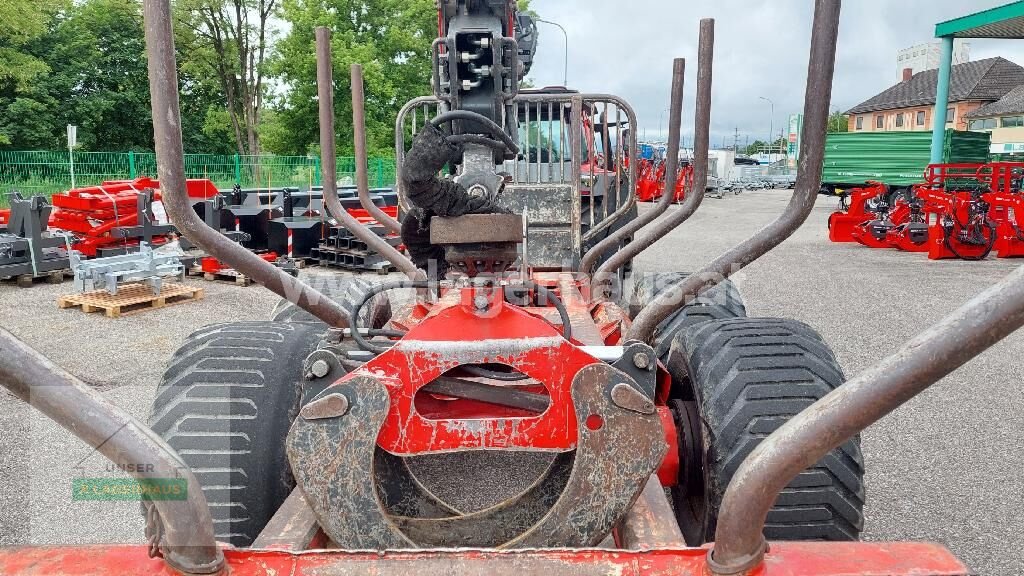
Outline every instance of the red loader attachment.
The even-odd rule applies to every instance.
[[[666,162],[645,159],[641,159],[638,165],[636,197],[639,202],[655,202],[664,194],[666,183],[665,178]],[[692,189],[694,171],[691,163],[680,167],[674,188],[673,202],[678,203],[684,200],[687,190]]]
[[[97,257],[101,250],[108,248],[128,248],[138,245],[140,235],[132,230],[144,224],[158,225],[155,206],[161,203],[160,184],[151,178],[140,178],[132,181],[109,181],[96,186],[84,187],[53,195],[52,204],[56,209],[50,217],[50,227],[73,233],[77,239],[70,247],[89,257]],[[216,188],[210,180],[188,180],[186,186],[190,198],[208,198],[218,193]],[[158,245],[167,241],[166,234],[158,234],[149,239],[150,244]],[[146,223],[140,221],[140,217],[146,219]]]
[[[1021,180],[1024,175],[1024,163],[991,163],[987,164],[946,164],[929,166],[922,184],[913,186],[906,196],[893,192],[884,184],[874,183],[867,187],[850,190],[844,202],[845,209],[833,213],[829,219],[829,239],[834,242],[857,242],[872,248],[895,248],[911,252],[927,252],[930,259],[957,258],[967,260],[983,260],[994,249],[1001,258],[1024,255],[1024,235],[1020,234],[1017,206],[1021,206]]]

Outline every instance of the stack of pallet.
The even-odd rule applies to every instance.
[[[58,209],[50,220],[50,227],[74,233],[78,240],[71,245],[73,249],[89,257],[96,257],[101,248],[120,247],[129,248],[138,245],[138,239],[129,239],[115,233],[115,229],[139,226],[139,195],[143,190],[157,188],[157,183],[146,179],[127,182],[106,182],[101,185],[76,189],[52,197],[52,205]],[[152,238],[152,244],[159,245],[167,241],[165,235]],[[159,200],[159,192],[154,192],[154,201]]]
[[[383,274],[391,272],[393,268],[389,262],[346,228],[339,226],[330,229],[330,234],[319,247],[312,250],[311,258],[317,260],[321,266],[330,266],[357,271],[373,271]],[[400,246],[401,238],[388,232],[384,226],[375,223],[366,227],[383,238],[393,246]]]

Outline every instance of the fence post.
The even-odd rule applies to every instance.
[[[316,186],[321,186],[322,184],[321,180],[322,176],[321,171],[321,162],[319,156],[313,156],[314,164],[314,181]]]
[[[135,158],[134,151],[128,151],[129,174],[129,178],[133,180],[137,178],[136,162]]]
[[[240,156],[236,153],[233,158],[234,158],[234,167],[236,184],[241,185],[241,171]]]

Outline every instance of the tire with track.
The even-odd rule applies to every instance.
[[[746,317],[746,308],[739,290],[731,280],[725,278],[719,284],[702,294],[667,318],[657,327],[654,337],[655,350],[660,358],[665,359],[675,336],[688,327],[705,321],[742,317]],[[634,274],[631,294],[624,306],[632,319],[639,311],[667,289],[691,275],[685,272],[665,272],[649,274]]]
[[[843,383],[846,379],[830,348],[812,328],[795,320],[763,318],[735,318],[705,322],[688,327],[673,340],[666,367],[674,379],[670,406],[680,430],[681,458],[685,466],[678,486],[672,489],[673,502],[679,524],[691,546],[713,540],[723,493],[742,462],[761,441],[788,420]],[[766,519],[765,536],[770,540],[857,540],[863,527],[864,464],[858,436],[829,453],[816,464],[799,474],[782,492]],[[686,466],[685,462],[697,462],[699,466]]]
[[[249,546],[295,485],[285,453],[285,438],[299,407],[302,389],[302,361],[315,347],[325,331],[323,324],[268,322],[227,323],[208,326],[190,335],[172,358],[159,385],[149,422],[153,430],[167,441],[196,475],[210,506],[216,538],[236,546]]]
[[[319,291],[339,304],[349,313],[375,283],[358,276],[325,276],[325,281],[313,284]],[[375,296],[372,303],[363,307],[360,313],[360,327],[381,328],[391,316],[391,306],[386,293]],[[286,299],[281,299],[275,307],[271,315],[272,321],[289,323],[294,322],[321,322],[313,315]]]

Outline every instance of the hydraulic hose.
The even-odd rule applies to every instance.
[[[443,113],[432,119],[430,124],[436,128],[445,123],[458,120],[475,122],[484,126],[493,136],[502,141],[513,154],[518,154],[520,150],[518,146],[510,136],[496,123],[492,120],[478,113],[466,110],[456,110]]]

